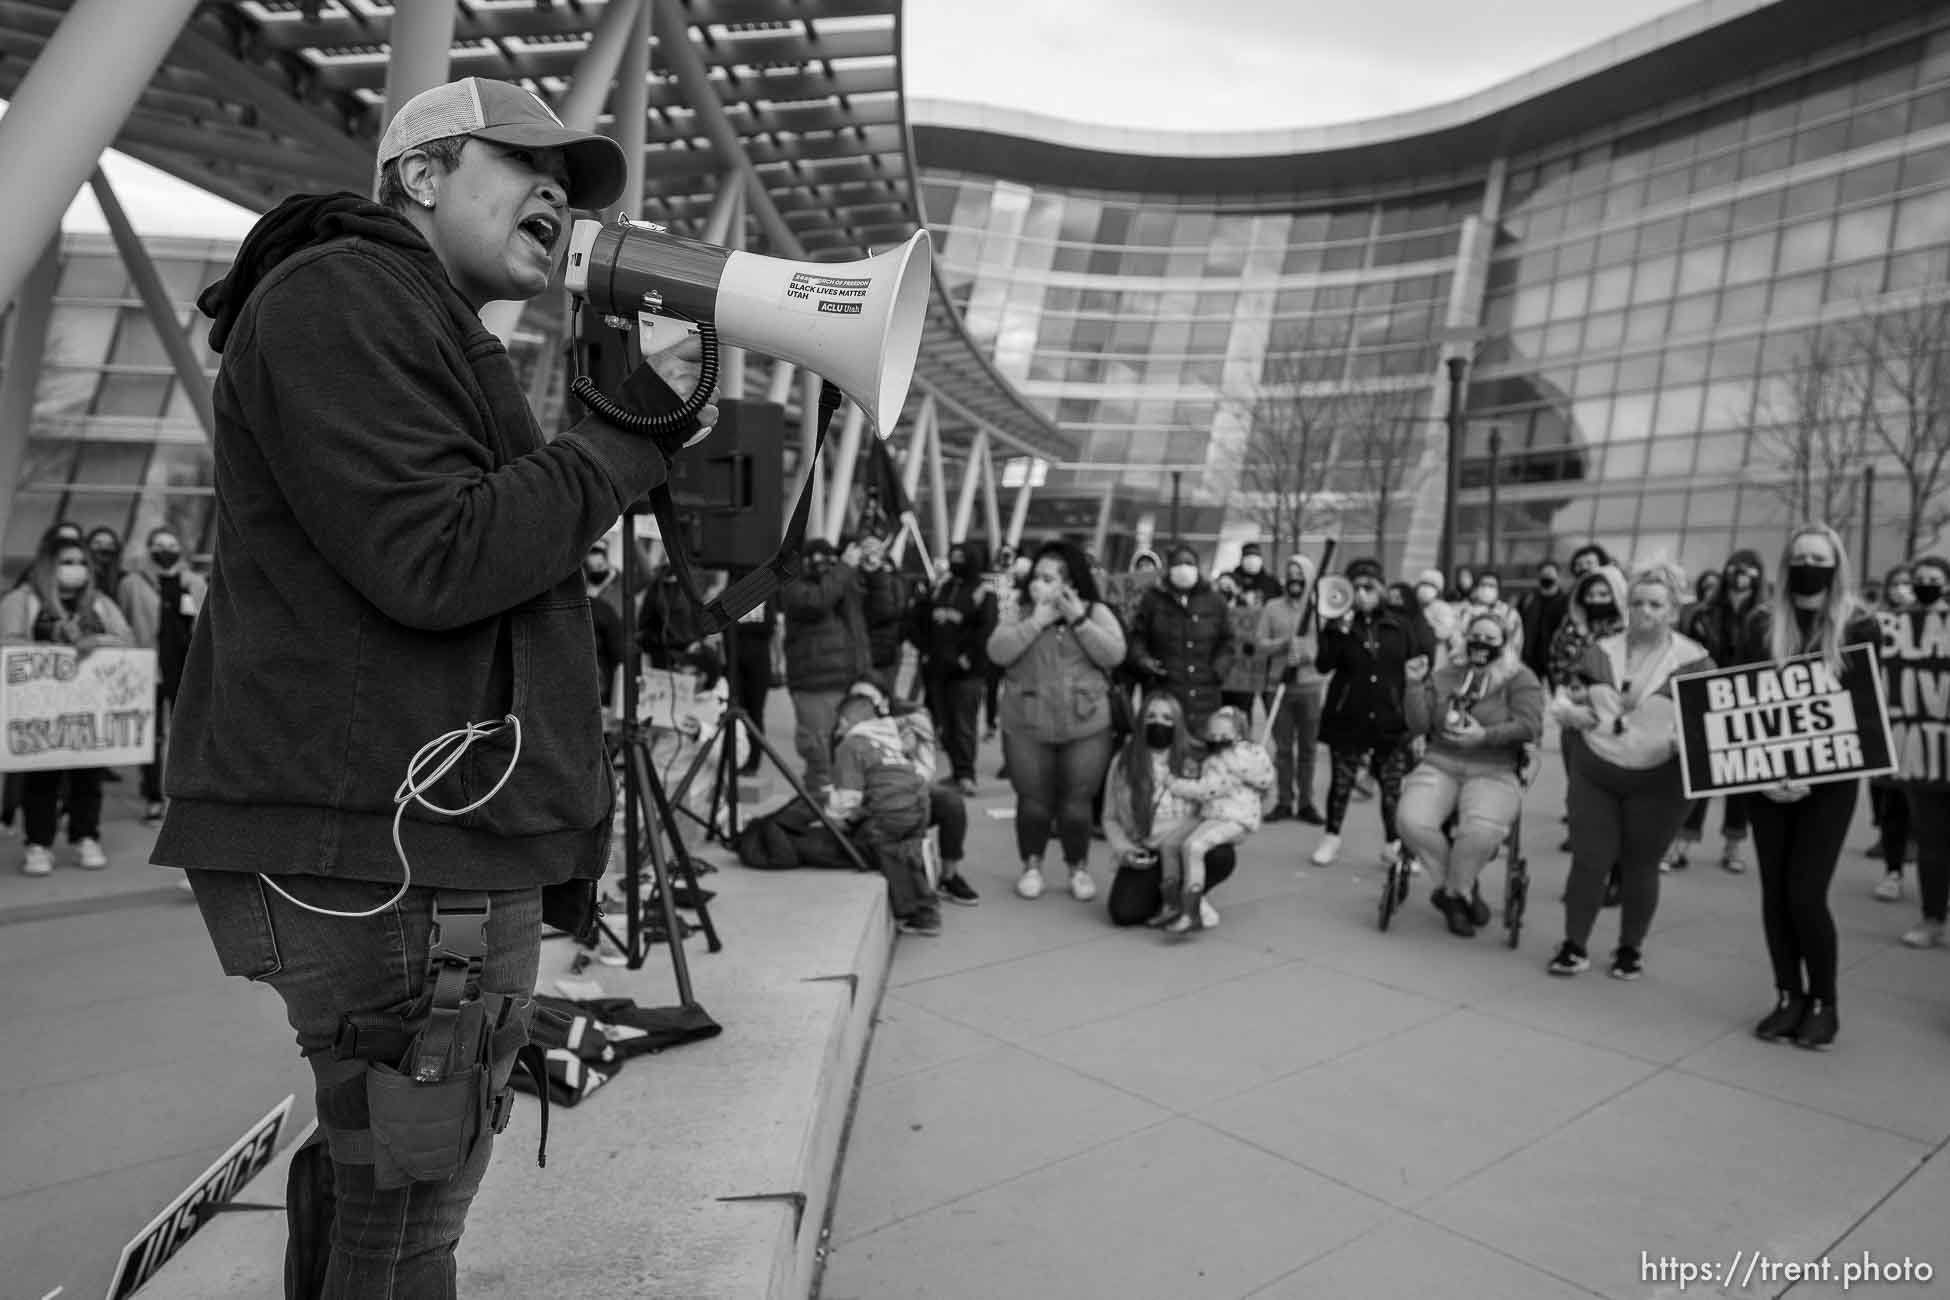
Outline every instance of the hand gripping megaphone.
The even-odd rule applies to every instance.
[[[767,354],[822,376],[859,407],[879,437],[886,438],[905,404],[918,352],[930,287],[931,243],[923,229],[899,247],[867,259],[845,263],[801,262],[736,251],[672,233],[662,227],[618,217],[613,223],[575,222],[569,243],[565,278],[568,290],[618,327],[643,326],[646,338],[662,323],[687,322],[700,332],[706,352],[695,405],[668,418],[664,431],[692,418],[708,399],[716,378],[716,345],[720,342]]]

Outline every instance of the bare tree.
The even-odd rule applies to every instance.
[[[1937,299],[1877,313],[1861,322],[1856,338],[1866,361],[1861,388],[1861,410],[1874,440],[1898,467],[1904,485],[1904,556],[1914,555],[1921,536],[1948,518],[1939,500],[1950,483],[1950,299]]]
[[[1769,486],[1796,520],[1822,520],[1846,535],[1852,528],[1856,512],[1858,473],[1871,454],[1872,369],[1846,338],[1827,328],[1817,330],[1782,371],[1771,377],[1775,386],[1757,401],[1752,434],[1766,463],[1781,474]]]
[[[1356,480],[1371,506],[1377,552],[1385,551],[1394,506],[1403,488],[1406,469],[1416,462],[1428,427],[1413,416],[1418,399],[1426,390],[1369,392],[1349,395],[1350,421],[1358,454]]]
[[[1258,382],[1247,391],[1229,399],[1249,424],[1237,481],[1240,507],[1265,529],[1281,554],[1296,555],[1315,513],[1314,505],[1329,490],[1328,474],[1346,418],[1346,395],[1341,387],[1347,360],[1347,340],[1305,332],[1276,337],[1268,350]]]

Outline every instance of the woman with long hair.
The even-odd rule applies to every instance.
[[[1068,543],[1052,540],[1039,550],[1015,600],[1008,602],[988,643],[988,657],[1003,670],[1001,718],[1005,764],[1018,801],[1015,829],[1022,865],[1015,892],[1029,900],[1043,893],[1042,859],[1055,826],[1074,898],[1087,902],[1097,894],[1086,864],[1092,833],[1092,796],[1103,784],[1113,745],[1112,672],[1123,662],[1127,645],[1117,617],[1102,600],[1083,551]]]
[[[1776,1007],[1755,1026],[1756,1035],[1767,1042],[1790,1038],[1803,1048],[1826,1049],[1836,1037],[1837,932],[1827,896],[1859,796],[1859,779],[1813,784],[1783,781],[1750,800],[1749,812],[1761,885],[1763,921],[1777,989]],[[1838,678],[1844,677],[1843,647],[1852,645],[1877,646],[1881,634],[1876,622],[1858,603],[1841,537],[1824,522],[1796,527],[1787,541],[1767,627],[1768,661],[1775,665],[1812,654]]]
[[[131,629],[118,607],[97,587],[89,547],[52,530],[44,538],[25,580],[0,599],[0,644],[49,643],[73,646],[83,654],[102,646],[133,644]],[[100,843],[101,767],[26,772],[21,785],[21,808],[24,815],[25,851],[20,870],[28,876],[47,876],[54,867],[53,846],[65,805],[69,837],[79,866],[96,871],[110,865]]]
[[[1103,824],[1116,867],[1107,907],[1114,926],[1139,926],[1157,914],[1164,902],[1158,845],[1171,831],[1199,813],[1196,802],[1175,796],[1169,787],[1174,779],[1197,771],[1201,747],[1186,727],[1182,704],[1169,691],[1158,690],[1145,699],[1134,734],[1111,765]],[[1201,929],[1218,925],[1218,914],[1209,901],[1210,891],[1232,874],[1236,864],[1236,848],[1225,844],[1209,851],[1205,859],[1205,895],[1200,901]]]
[[[1886,902],[1899,902],[1903,895],[1903,867],[1913,849],[1908,803],[1902,785],[1892,777],[1875,777],[1869,781],[1869,796],[1874,824],[1878,832],[1876,844],[1868,852],[1881,858],[1885,867],[1883,877],[1873,889],[1874,898]],[[1911,567],[1905,563],[1893,567],[1885,574],[1877,614],[1878,621],[1886,625],[1900,622],[1901,616],[1917,604]]]
[[[1568,798],[1573,859],[1565,895],[1565,937],[1548,967],[1551,974],[1569,976],[1589,970],[1587,944],[1605,897],[1607,877],[1616,869],[1622,914],[1610,975],[1627,981],[1643,974],[1642,947],[1658,904],[1661,857],[1689,809],[1681,778],[1672,677],[1715,666],[1703,647],[1674,629],[1689,587],[1675,565],[1657,563],[1637,569],[1629,587],[1626,631],[1597,640],[1559,690],[1551,710],[1561,725],[1569,775]]]

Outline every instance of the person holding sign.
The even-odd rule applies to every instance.
[[[1916,602],[1909,611],[1883,620],[1883,661],[1887,686],[1892,747],[1917,849],[1917,873],[1922,915],[1920,922],[1901,937],[1905,946],[1928,949],[1945,943],[1947,914],[1950,910],[1950,599],[1950,560],[1929,555],[1911,565]]]
[[[1784,780],[1747,799],[1761,886],[1763,921],[1777,989],[1776,1007],[1754,1027],[1763,1041],[1791,1039],[1804,1048],[1823,1049],[1831,1045],[1839,1028],[1836,1013],[1837,933],[1827,896],[1859,796],[1860,778],[1824,781]],[[1764,624],[1770,664],[1779,667],[1796,658],[1815,654],[1837,680],[1844,677],[1843,646],[1877,644],[1877,622],[1857,602],[1841,538],[1826,524],[1810,523],[1797,528],[1789,538],[1782,566],[1784,577]]]
[[[1586,944],[1605,897],[1607,876],[1617,867],[1622,912],[1619,941],[1609,973],[1616,979],[1635,979],[1643,972],[1641,949],[1658,904],[1661,858],[1688,809],[1678,758],[1678,729],[1671,680],[1675,675],[1714,667],[1704,647],[1674,630],[1687,585],[1676,565],[1654,564],[1637,570],[1628,590],[1627,631],[1596,640],[1553,701],[1552,712],[1563,728],[1569,779],[1568,801],[1573,860],[1567,885],[1565,937],[1548,968],[1553,975],[1573,976],[1589,969]]]

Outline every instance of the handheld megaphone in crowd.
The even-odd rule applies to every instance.
[[[718,342],[774,356],[822,376],[859,407],[879,437],[886,438],[904,406],[916,362],[930,288],[931,242],[923,229],[899,247],[867,259],[845,263],[802,262],[736,251],[672,233],[662,227],[618,217],[611,223],[576,221],[569,241],[565,279],[569,291],[618,328],[642,327],[645,355],[663,348],[650,342],[658,330],[698,329],[706,353],[694,407],[665,417],[631,417],[661,421],[664,433],[691,419],[709,398],[716,379]]]
[[[1343,617],[1352,610],[1354,594],[1351,582],[1342,575],[1328,575],[1318,579],[1317,594],[1319,616],[1324,620],[1331,621]]]

